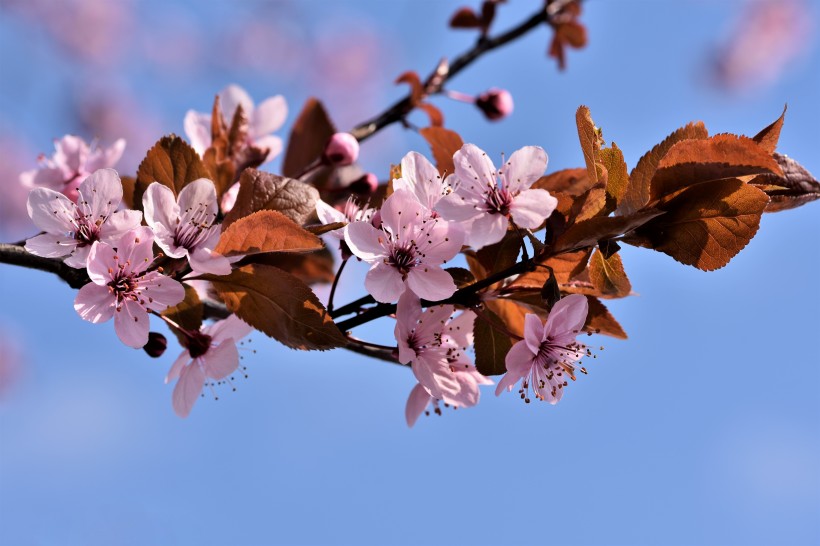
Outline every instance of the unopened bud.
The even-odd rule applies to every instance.
[[[353,193],[359,195],[369,195],[376,191],[379,182],[377,176],[372,173],[366,173],[359,178],[353,181],[348,185],[348,189]]]
[[[359,152],[359,144],[356,138],[349,133],[335,133],[330,139],[325,148],[323,157],[326,163],[338,167],[350,165],[357,160]]]
[[[164,335],[156,332],[149,332],[148,341],[143,348],[146,353],[153,358],[157,358],[163,355],[167,347],[167,340]]]
[[[512,113],[514,105],[512,96],[509,92],[503,89],[493,88],[478,96],[475,102],[476,106],[480,109],[487,119],[494,121],[502,119]]]

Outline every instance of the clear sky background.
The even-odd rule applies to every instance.
[[[341,351],[315,354],[291,351],[257,333],[252,338],[258,352],[244,359],[251,376],[217,401],[202,399],[186,421],[174,416],[164,375],[178,353],[175,344],[157,361],[118,342],[111,326],[82,322],[71,307],[75,293],[50,275],[0,265],[0,329],[6,382],[0,402],[0,543],[12,545],[275,544],[537,544],[619,545],[758,544],[806,545],[820,543],[820,292],[818,288],[820,205],[764,216],[758,237],[724,269],[708,274],[680,265],[665,255],[627,247],[622,255],[637,296],[610,303],[610,308],[630,335],[628,342],[595,337],[605,348],[558,405],[524,404],[513,395],[497,398],[487,388],[478,407],[421,419],[412,430],[404,425],[404,400],[415,382],[409,370]],[[51,153],[51,139],[70,133],[102,137],[105,145],[126,132],[130,151],[121,171],[131,173],[146,149],[164,133],[181,132],[186,109],[208,110],[214,94],[229,83],[242,84],[257,101],[282,92],[291,107],[286,131],[307,96],[321,97],[341,129],[378,112],[406,90],[390,83],[405,69],[426,73],[440,58],[468,48],[475,35],[446,29],[446,21],[460,2],[159,2],[100,2],[93,22],[75,19],[91,1],[71,0],[69,12],[41,2],[0,1],[0,136],[4,174],[34,167],[37,152]],[[669,2],[589,0],[584,7],[591,42],[585,50],[569,52],[569,68],[561,74],[545,56],[550,34],[544,29],[486,57],[455,79],[450,87],[472,94],[497,85],[511,90],[517,107],[510,119],[491,125],[467,105],[436,98],[451,127],[495,156],[535,143],[550,154],[549,171],[583,165],[574,125],[575,108],[586,103],[605,136],[623,150],[630,169],[644,152],[686,121],[703,120],[711,132],[756,133],[790,105],[779,148],[820,175],[820,75],[816,40],[774,81],[734,92],[716,87],[708,74],[714,48],[728,41],[733,23],[750,2]],[[382,176],[409,150],[428,152],[422,138],[394,126],[362,146],[362,164]],[[529,16],[540,2],[517,0],[502,6],[496,30]],[[363,266],[345,276],[339,302],[362,296]],[[809,2],[804,19],[817,27],[818,4]],[[15,227],[6,239],[34,234],[34,227]],[[375,339],[390,325],[361,329]],[[10,200],[16,180],[0,180]]]

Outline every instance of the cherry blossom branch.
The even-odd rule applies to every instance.
[[[67,283],[71,288],[78,289],[90,282],[85,269],[76,269],[66,265],[60,258],[48,258],[36,256],[26,251],[23,243],[0,243],[0,263],[19,266],[31,269],[43,271],[54,274]]]
[[[441,63],[427,78],[424,85],[425,96],[441,93],[446,83],[484,54],[509,43],[519,38],[543,24],[552,24],[554,20],[567,6],[582,0],[556,0],[543,7],[523,22],[501,34],[492,38],[485,36],[480,37],[474,46],[454,59],[452,63]],[[378,131],[391,124],[401,121],[416,107],[411,92],[380,114],[360,124],[349,132],[360,141],[364,141]]]

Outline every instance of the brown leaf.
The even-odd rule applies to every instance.
[[[487,376],[498,375],[506,373],[505,358],[513,344],[510,337],[500,332],[489,324],[485,318],[477,316],[474,323],[475,351],[476,357],[475,362],[477,370],[483,375]],[[490,310],[485,309],[482,313],[488,320],[492,320],[495,325],[503,326],[504,322]]]
[[[271,174],[253,169],[245,169],[240,178],[240,187],[234,207],[226,216],[223,223],[223,230],[239,219],[261,210],[274,210],[283,214],[298,224],[303,224],[314,211],[319,195],[316,189],[296,180]]]
[[[590,262],[589,276],[593,286],[603,294],[613,297],[625,297],[629,295],[631,291],[631,284],[627,277],[619,253],[612,254],[609,258],[605,258],[602,252],[597,249],[593,252]]]
[[[627,237],[626,242],[648,247],[666,253],[678,261],[705,271],[710,271],[724,266],[741,250],[748,244],[757,231],[761,215],[769,200],[767,195],[761,190],[736,179],[726,179],[698,184],[687,188],[660,207],[667,213],[647,223],[636,231],[635,243]]]
[[[250,257],[247,262],[273,266],[293,275],[308,285],[319,283],[332,283],[336,272],[332,254],[326,247],[316,252],[292,254],[286,253],[256,254]]]
[[[596,164],[600,163],[600,150],[602,138],[600,132],[596,127],[592,119],[589,108],[585,106],[580,106],[576,113],[576,121],[579,138],[587,169],[588,177],[593,183],[600,180]]]
[[[423,100],[425,95],[423,86],[419,76],[415,71],[408,71],[401,74],[395,81],[396,84],[405,83],[409,85],[411,90],[410,98],[412,106],[416,107]]]
[[[187,284],[183,284],[185,291],[185,296],[183,300],[175,306],[166,308],[161,314],[165,317],[171,320],[186,330],[198,332],[203,322],[203,315],[204,309],[196,290]],[[176,335],[181,344],[187,348],[188,338],[172,327],[172,332]]]
[[[467,286],[476,282],[476,278],[469,270],[458,267],[452,267],[444,269],[451,275],[458,289]]]
[[[134,177],[126,176],[121,176],[121,180],[123,189],[123,202],[127,208],[134,209],[134,197],[136,180]]]
[[[274,252],[289,252],[293,253],[314,251],[323,247],[321,240],[315,235],[307,231],[279,212],[271,210],[262,210],[237,220],[222,232],[218,243],[214,250],[218,253],[228,257],[232,256]]]
[[[780,117],[753,137],[753,140],[759,144],[763,150],[771,154],[775,152],[779,139],[787,108],[786,104]]]
[[[613,141],[611,148],[605,148],[600,151],[600,155],[601,161],[607,172],[606,192],[607,210],[613,211],[621,201],[626,193],[629,182],[629,177],[626,164],[622,152]]]
[[[494,313],[500,320],[502,325],[511,333],[523,338],[524,326],[524,319],[526,314],[536,312],[546,317],[546,312],[543,308],[543,301],[536,306],[530,307],[508,298],[496,298],[484,302],[486,307]]]
[[[444,123],[444,118],[443,114],[440,109],[433,105],[429,103],[419,103],[415,107],[423,111],[427,114],[430,121],[430,125],[433,127],[442,127]]]
[[[521,248],[521,238],[516,232],[507,232],[502,240],[497,243],[483,247],[475,253],[478,260],[486,271],[488,276],[508,268],[515,264]]]
[[[138,210],[142,210],[142,197],[148,186],[155,181],[167,186],[177,195],[182,188],[189,183],[200,178],[208,178],[210,174],[194,149],[182,139],[175,135],[170,135],[161,138],[149,151],[139,166],[136,177],[133,203]]]
[[[770,201],[766,208],[765,212],[776,212],[795,208],[812,201],[820,199],[820,182],[812,176],[810,172],[794,160],[784,155],[774,153],[773,156],[780,166],[783,173],[783,177],[770,174],[759,175],[751,184],[775,186],[771,188],[765,187],[761,188],[770,196]]]
[[[550,192],[550,194],[558,199],[557,210],[566,217],[570,216],[571,207],[575,201],[574,197],[581,195],[588,190],[596,183],[590,180],[586,169],[578,168],[573,169],[566,169],[543,176],[536,181],[531,188],[536,189],[544,189]]]
[[[419,132],[423,138],[427,141],[430,146],[436,163],[436,167],[443,176],[454,172],[453,155],[463,146],[463,142],[459,134],[451,130],[438,127],[422,128]]]
[[[689,139],[708,139],[708,131],[702,122],[693,122],[675,131],[660,143],[655,146],[640,159],[630,175],[630,181],[616,214],[627,216],[639,210],[650,201],[650,183],[656,171],[661,160],[676,143]]]
[[[290,177],[297,177],[304,171],[306,167],[321,157],[328,142],[336,130],[325,109],[321,102],[315,98],[310,98],[304,105],[291,130],[282,168],[283,175]]]
[[[650,200],[655,201],[670,195],[686,187],[708,181],[769,172],[781,175],[781,170],[774,158],[751,139],[728,134],[722,134],[702,140],[684,140],[674,145],[660,162],[650,184]]]
[[[232,271],[230,275],[222,276],[208,275],[203,278],[212,282],[220,297],[230,311],[252,326],[289,347],[304,350],[324,350],[345,346],[346,340],[313,292],[297,278],[275,267],[258,264],[249,264]]]
[[[568,220],[570,224],[584,221],[602,214],[606,212],[606,206],[607,200],[606,191],[603,185],[598,185],[575,199],[570,209]]]
[[[453,28],[465,29],[480,28],[483,26],[482,21],[476,13],[470,7],[461,7],[454,13],[449,22],[449,26]]]
[[[583,329],[587,332],[591,332],[606,335],[620,339],[627,339],[627,335],[621,326],[615,319],[603,303],[596,298],[591,296],[587,296],[589,309],[585,325]]]
[[[590,258],[591,250],[585,249],[579,251],[561,254],[552,257],[546,260],[537,262],[543,265],[551,267],[559,284],[563,284],[568,282],[585,269]],[[544,267],[537,267],[535,270],[522,274],[513,281],[508,287],[510,289],[540,289],[549,277],[549,271]]]
[[[553,254],[569,250],[595,246],[599,241],[615,237],[629,232],[646,223],[653,218],[665,213],[657,209],[646,209],[629,216],[600,216],[574,224],[558,237],[552,248]]]
[[[585,26],[575,21],[571,21],[560,25],[556,28],[556,35],[562,43],[577,49],[582,48],[587,44],[587,32]]]

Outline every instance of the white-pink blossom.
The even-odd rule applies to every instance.
[[[360,206],[352,196],[346,201],[342,211],[319,199],[315,205],[317,216],[322,224],[345,223],[345,224],[359,221],[366,222],[371,222],[377,210],[366,206]],[[344,240],[344,227],[328,231],[328,235],[340,240]]]
[[[410,292],[405,292],[399,300],[396,315],[397,322],[394,332],[398,345],[399,361],[410,365],[418,383],[409,396],[405,412],[408,425],[412,426],[417,418],[431,402],[438,408],[438,400],[454,407],[470,407],[478,403],[480,394],[478,385],[494,383],[476,371],[465,351],[473,342],[473,331],[474,313],[466,311],[451,320],[454,309],[451,305],[434,306],[422,311],[419,299]]]
[[[98,148],[95,141],[89,145],[82,138],[72,135],[67,135],[55,141],[55,153],[49,158],[42,154],[39,159],[39,168],[24,172],[19,175],[22,186],[29,188],[45,187],[64,194],[73,202],[78,202],[78,187],[90,174],[100,169],[113,167],[120,159],[125,148],[125,139],[119,139],[107,149]]]
[[[546,152],[539,147],[529,146],[519,149],[506,161],[501,170],[497,171],[485,152],[473,144],[465,144],[454,156],[455,173],[446,179],[454,191],[438,202],[437,210],[446,219],[464,223],[467,235],[466,243],[477,249],[500,241],[504,236],[511,220],[520,228],[537,229],[554,210],[558,200],[543,189],[530,189],[534,182],[544,174],[548,158]]]
[[[165,379],[166,384],[174,380],[178,380],[172,395],[172,403],[175,413],[182,418],[187,417],[208,379],[220,381],[228,377],[239,367],[239,356],[236,343],[252,331],[251,327],[233,314],[226,319],[216,322],[188,336],[187,347],[174,363]]]
[[[586,296],[575,294],[564,297],[552,308],[545,324],[537,315],[529,314],[525,315],[524,339],[516,343],[507,354],[505,361],[507,372],[497,386],[496,396],[505,390],[511,391],[513,387],[519,380],[523,380],[519,393],[526,402],[530,402],[529,391],[531,387],[535,397],[540,400],[555,404],[561,399],[568,378],[575,379],[575,371],[581,358],[589,353],[586,345],[577,342],[576,338],[582,330],[588,313],[588,305]],[[585,368],[579,370],[585,373]]]
[[[406,288],[422,298],[434,301],[442,300],[452,295],[456,289],[453,279],[441,266],[460,251],[465,236],[460,227],[434,216],[407,190],[397,190],[386,199],[380,210],[381,228],[377,229],[369,222],[358,221],[350,223],[345,229],[345,241],[354,255],[372,265],[365,278],[365,288],[379,302],[395,302]]]
[[[401,159],[401,177],[393,180],[393,190],[403,189],[411,192],[421,204],[429,210],[434,211],[438,202],[452,191],[449,185],[427,158],[416,152],[410,152]]]
[[[272,134],[284,124],[288,112],[286,100],[280,95],[273,96],[256,105],[244,89],[237,85],[231,84],[219,93],[220,103],[224,121],[227,126],[231,126],[237,107],[241,105],[243,111],[249,121],[247,143],[261,149],[269,149],[263,163],[271,160],[281,153],[282,147],[282,142],[281,138]],[[211,113],[204,113],[191,110],[185,115],[184,128],[193,148],[201,155],[211,144]]]
[[[150,228],[143,226],[122,234],[120,239],[112,244],[97,241],[92,245],[88,258],[88,274],[91,281],[80,289],[75,300],[74,307],[80,317],[93,323],[106,322],[113,317],[116,332],[121,341],[130,347],[141,348],[149,341],[149,321],[148,310],[159,312],[182,301],[185,294],[184,287],[177,281],[155,270],[147,271],[155,258],[153,252],[153,234]]]
[[[216,190],[212,181],[203,178],[192,181],[184,187],[176,198],[170,188],[157,182],[150,184],[143,196],[143,205],[146,222],[153,231],[156,242],[168,256],[175,258],[187,258],[194,273],[209,273],[217,275],[230,274],[231,266],[227,258],[213,251],[218,242],[221,232],[221,224],[214,224],[218,213]]]
[[[142,219],[142,212],[131,210],[116,211],[122,199],[123,191],[121,181],[113,169],[99,169],[89,176],[79,185],[76,204],[61,193],[47,188],[35,188],[29,192],[27,207],[30,218],[44,233],[27,240],[25,248],[29,253],[50,258],[67,256],[64,263],[75,268],[85,268],[88,255],[93,243],[97,241],[110,243],[120,238],[122,234],[138,226]]]

